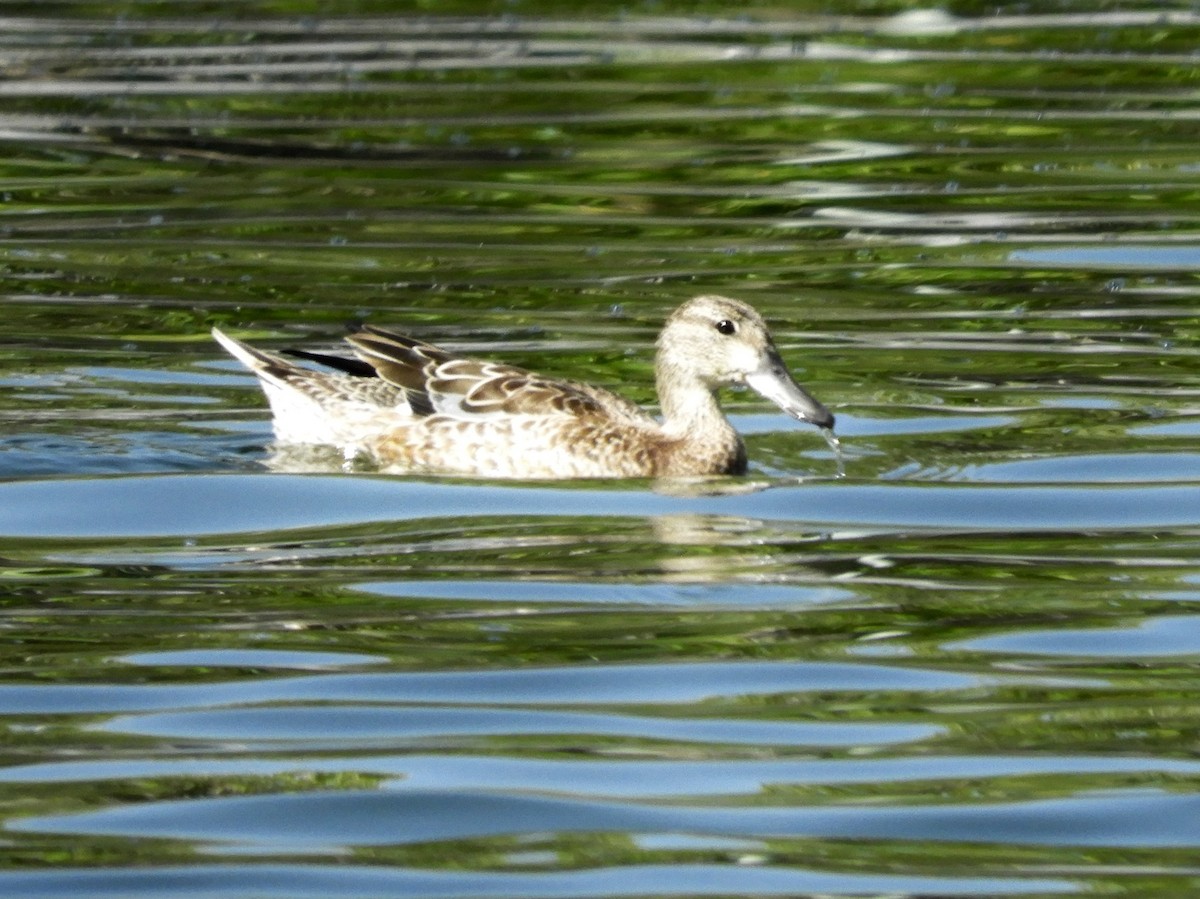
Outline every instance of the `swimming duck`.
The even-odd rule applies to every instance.
[[[281,444],[333,444],[351,457],[363,456],[386,472],[457,474],[508,478],[680,477],[744,473],[747,463],[744,443],[718,405],[719,387],[747,385],[795,418],[830,431],[835,416],[797,384],[783,363],[764,320],[750,305],[734,299],[706,294],[685,302],[668,317],[657,341],[656,380],[663,418],[660,422],[633,403],[605,389],[580,382],[547,377],[511,365],[468,358],[405,335],[371,325],[362,326],[346,337],[355,359],[294,350],[288,354],[325,366],[320,372],[248,345],[213,328],[213,337],[258,378],[273,411],[275,435]]]

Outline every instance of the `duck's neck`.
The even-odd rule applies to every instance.
[[[717,401],[716,391],[698,382],[685,383],[673,382],[665,385],[660,378],[659,390],[664,430],[674,435],[684,435],[730,429],[729,424]]]
[[[663,417],[663,430],[672,441],[669,457],[669,474],[692,475],[739,473],[744,470],[746,462],[744,446],[739,436],[720,408],[715,390],[694,378],[679,379],[660,366],[656,376]]]

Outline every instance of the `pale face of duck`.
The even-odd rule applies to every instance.
[[[739,301],[719,296],[700,296],[679,307],[666,322],[659,340],[660,389],[665,407],[674,384],[698,383],[710,391],[727,386],[748,386],[795,418],[823,428],[833,428],[834,416],[794,380],[775,347],[766,323],[753,308]]]

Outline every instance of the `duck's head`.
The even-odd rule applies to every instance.
[[[776,404],[789,415],[822,428],[833,429],[834,415],[795,381],[779,355],[765,321],[752,307],[742,301],[707,294],[687,301],[668,318],[659,337],[658,346],[660,378],[694,378],[711,391],[726,386],[746,385]]]

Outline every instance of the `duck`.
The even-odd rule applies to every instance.
[[[655,376],[661,419],[608,389],[579,381],[550,377],[508,364],[471,358],[392,330],[368,324],[355,327],[345,338],[355,355],[346,357],[302,350],[284,350],[288,357],[253,347],[213,327],[212,337],[231,355],[256,376],[272,410],[274,434],[280,445],[329,445],[384,472],[520,479],[628,478],[683,478],[745,474],[748,462],[744,442],[720,407],[718,393],[723,388],[748,386],[795,419],[819,427],[831,440],[836,417],[797,382],[785,365],[763,317],[748,303],[723,296],[702,295],[684,302],[667,317],[656,343]]]

